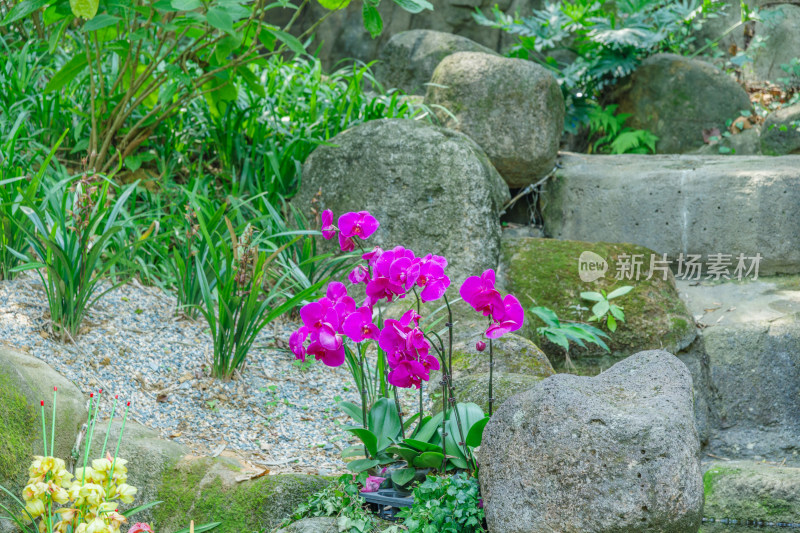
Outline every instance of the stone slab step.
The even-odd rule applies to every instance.
[[[668,255],[674,262],[681,253],[701,256],[704,264],[712,254],[731,254],[734,270],[739,253],[749,258],[761,254],[759,273],[800,273],[800,160],[800,156],[767,157],[754,156],[620,155],[611,156],[563,153],[560,160],[562,167],[547,184],[542,199],[542,210],[546,234],[561,239],[635,243]]]
[[[760,462],[744,461],[726,461],[711,464],[704,474],[704,486],[705,502],[703,514],[706,518],[764,522],[775,524],[800,524],[800,468],[796,468]]]
[[[748,457],[800,465],[800,276],[761,277],[756,281],[715,283],[705,281],[699,283],[680,281],[676,283],[680,297],[686,304],[700,328],[698,338],[690,348],[679,355],[693,373],[696,421],[705,453],[730,458]]]

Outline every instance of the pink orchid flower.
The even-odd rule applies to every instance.
[[[345,335],[346,335],[355,342],[361,342],[367,339],[378,340],[380,332],[378,328],[372,321],[372,310],[368,307],[364,306],[357,309],[348,315],[344,322],[342,329]]]
[[[514,296],[509,294],[503,299],[503,308],[504,312],[501,320],[493,322],[486,331],[486,336],[491,339],[496,339],[509,332],[518,330],[522,327],[524,319],[524,311],[519,301]]]
[[[434,301],[442,297],[446,291],[450,284],[450,280],[444,273],[444,269],[447,265],[447,260],[443,257],[429,254],[420,262],[420,273],[416,281],[417,285],[423,288],[420,294],[420,299],[424,302]]]
[[[387,375],[387,381],[391,384],[400,388],[409,388],[413,387],[419,389],[422,381],[428,381],[429,377],[428,371],[420,362],[412,360],[403,360]]]
[[[323,210],[321,217],[321,229],[322,235],[325,240],[330,240],[337,233],[337,228],[332,224],[333,220],[333,212],[330,210]]]
[[[355,285],[367,281],[369,277],[368,271],[366,267],[362,265],[357,265],[348,275],[349,281]]]
[[[380,485],[384,482],[386,478],[382,477],[374,476],[368,476],[365,482],[364,487],[361,492],[378,492]]]
[[[365,240],[371,236],[376,231],[380,225],[378,221],[368,211],[361,211],[359,212],[351,212],[341,215],[338,220],[338,225],[340,230],[339,237],[340,248],[344,251],[350,251],[354,250],[356,246],[354,238]]]
[[[134,523],[130,528],[127,533],[153,533],[153,531],[148,523]]]
[[[462,285],[459,292],[463,300],[473,307],[476,311],[480,312],[485,316],[491,316],[494,320],[498,320],[502,318],[504,312],[503,301],[499,293],[495,288],[495,272],[491,269],[487,269],[480,277],[476,276],[472,276],[467,278]]]

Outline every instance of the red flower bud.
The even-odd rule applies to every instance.
[[[43,408],[44,404],[44,400],[41,400],[40,403],[40,404]]]
[[[54,386],[54,391],[57,391],[57,387]]]
[[[118,399],[118,395],[115,395],[115,400]]]
[[[128,408],[129,407],[131,403],[129,400],[127,403]]]
[[[93,398],[94,394],[95,393],[90,393],[90,398]]]
[[[482,341],[478,341],[476,344],[476,350],[480,352],[482,352],[484,351],[486,347],[486,343]]]

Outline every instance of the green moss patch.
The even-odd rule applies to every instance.
[[[18,392],[6,375],[0,373],[0,436],[0,480],[11,480],[27,469],[27,463],[30,459],[33,440],[35,435],[36,414],[33,407],[29,405],[25,397]]]
[[[562,321],[587,321],[591,315],[590,311],[576,312],[575,305],[591,308],[592,302],[580,299],[580,293],[585,291],[608,292],[628,284],[635,287],[630,293],[612,301],[624,309],[626,319],[611,336],[607,342],[612,352],[611,358],[600,348],[591,346],[584,350],[574,345],[570,349],[570,355],[577,364],[599,369],[607,368],[618,359],[643,350],[663,348],[674,353],[688,346],[696,336],[693,318],[679,297],[671,272],[664,281],[662,272],[657,271],[647,280],[652,250],[632,244],[594,243],[549,239],[523,238],[503,238],[502,271],[506,290],[519,298],[525,308],[544,306],[554,310]],[[608,269],[604,277],[592,282],[583,282],[579,276],[579,257],[583,251],[593,252],[608,261]],[[615,276],[622,254],[643,256],[643,266],[638,280],[616,280]],[[563,363],[563,348],[542,341],[540,346],[554,364]],[[545,324],[529,313],[522,334],[537,342],[535,328]]]
[[[800,469],[791,467],[778,467],[774,465],[741,461],[711,465],[703,477],[705,501],[704,516],[719,519],[723,518],[747,521],[764,521],[794,523],[800,522]]]
[[[248,481],[236,482],[238,467],[225,461],[205,458],[184,461],[165,472],[157,499],[164,501],[155,509],[154,518],[157,530],[168,533],[188,526],[189,519],[197,524],[220,521],[222,525],[214,531],[221,533],[234,533],[271,530],[283,521],[309,496],[325,487],[331,481],[325,477],[294,474],[267,476]]]

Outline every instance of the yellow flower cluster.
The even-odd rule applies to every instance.
[[[40,519],[39,526],[40,533],[51,527],[56,533],[118,533],[126,518],[118,512],[116,500],[128,504],[133,503],[137,488],[127,484],[127,461],[118,457],[115,461],[110,457],[93,460],[91,467],[77,468],[74,476],[67,471],[64,461],[58,458],[36,456],[29,469],[29,480],[23,491],[23,498],[28,520]],[[70,505],[53,511],[53,504]]]

